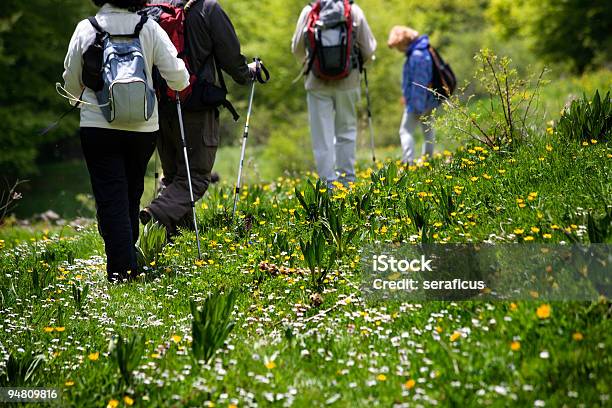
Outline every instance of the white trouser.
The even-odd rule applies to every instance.
[[[435,133],[433,128],[424,122],[428,117],[428,114],[419,115],[411,112],[404,111],[399,132],[402,149],[402,161],[403,163],[412,165],[414,161],[414,155],[415,145],[414,134],[418,125],[420,124],[424,134],[425,139],[423,144],[422,155],[424,156],[428,154],[429,158],[433,157],[434,149]]]
[[[355,163],[357,128],[356,106],[360,99],[360,89],[344,90],[324,89],[326,90],[307,91],[307,98],[313,149],[319,177],[329,183],[338,179],[343,183],[355,180]]]

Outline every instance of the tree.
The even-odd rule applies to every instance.
[[[575,71],[581,73],[601,60],[610,61],[612,49],[612,33],[609,28],[609,24],[612,19],[612,8],[607,0],[492,0],[486,14],[502,35],[507,38],[517,35],[528,39],[533,50],[545,61],[551,63],[568,62]]]
[[[35,160],[39,152],[39,146],[62,138],[75,132],[77,125],[76,117],[66,120],[60,128],[45,136],[40,136],[39,131],[55,119],[69,105],[55,93],[54,83],[61,80],[63,57],[76,23],[93,11],[92,3],[81,0],[60,0],[56,1],[40,0],[1,0],[0,5],[0,66],[0,76],[3,82],[3,90],[0,94],[0,128],[0,174],[12,177],[29,175],[36,170]]]

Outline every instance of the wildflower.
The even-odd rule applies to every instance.
[[[524,229],[520,228],[517,228],[513,230],[514,234],[519,235],[523,234],[524,233]]]
[[[123,399],[124,403],[128,406],[132,406],[134,403],[134,401],[130,396],[126,395]]]
[[[275,367],[276,369],[276,365],[274,361],[267,361],[269,362],[265,363],[265,367],[270,370],[274,369]]]
[[[546,239],[550,239],[552,238],[552,234],[548,233],[546,233],[541,236],[544,236],[542,237]]]
[[[533,233],[537,233],[541,231],[540,230],[538,227],[531,227],[531,229],[530,229]]]
[[[173,335],[172,337],[172,341],[175,343],[179,343],[182,339],[182,337],[177,335]]]
[[[479,178],[479,177],[474,176],[469,179],[473,182],[476,182]]]
[[[581,144],[584,146],[589,146],[589,143],[586,141],[585,141]]]
[[[489,180],[493,177],[491,176],[486,173],[485,173],[481,176],[487,180]]]
[[[75,384],[73,380],[68,380],[65,382],[65,386],[70,387],[74,385]]]
[[[195,260],[195,265],[199,267],[203,266],[204,265],[204,261],[200,260]]]
[[[553,148],[551,145],[547,144],[546,146],[546,150],[549,152],[550,152],[554,149]]]
[[[99,352],[89,353],[88,357],[90,361],[97,361],[99,358]]]
[[[57,327],[56,326],[55,331],[59,332],[63,332],[65,331],[65,327]]]
[[[549,318],[551,313],[551,309],[550,305],[546,304],[542,304],[537,308],[536,313],[537,317],[540,319],[545,319]]]
[[[461,334],[460,332],[456,331],[450,336],[450,341],[453,342],[454,342],[460,338]]]
[[[510,310],[512,311],[516,311],[518,309],[518,305],[515,303],[513,301],[510,305]]]
[[[510,347],[512,351],[516,351],[520,350],[521,346],[521,343],[518,341],[513,341],[512,343],[511,341]]]
[[[386,375],[383,374],[379,374],[376,378],[378,381],[382,381],[380,382],[386,381],[387,378]]]
[[[111,399],[108,403],[107,406],[107,408],[117,408],[119,404],[119,401],[115,399]]]
[[[54,328],[52,327],[46,327],[42,330],[46,333],[50,333],[54,331]]]
[[[525,237],[524,236],[524,241],[533,241],[534,239],[534,237],[530,235]]]
[[[407,380],[405,384],[404,383],[405,388],[409,390],[413,388],[416,384],[415,380],[411,379]]]
[[[582,333],[580,332],[574,332],[572,336],[573,340],[578,341],[576,342],[582,341],[584,337]]]
[[[593,144],[597,144],[598,141],[595,139],[591,139],[591,143]]]

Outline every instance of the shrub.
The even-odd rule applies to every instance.
[[[473,58],[480,67],[473,76],[485,93],[485,97],[473,106],[469,106],[475,95],[468,96],[463,104],[458,95],[444,100],[445,110],[444,114],[435,119],[435,126],[460,139],[468,138],[474,140],[498,151],[506,151],[512,149],[515,144],[525,139],[533,129],[529,126],[530,120],[535,112],[536,103],[547,69],[543,68],[538,75],[521,78],[516,68],[513,68],[511,59],[507,57],[500,58],[488,49],[483,49]]]

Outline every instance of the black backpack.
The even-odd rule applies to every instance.
[[[450,97],[456,89],[457,82],[456,77],[450,65],[444,61],[444,60],[435,48],[430,45],[429,48],[429,52],[432,58],[433,64],[433,68],[432,87],[436,93],[437,99],[445,99]]]

